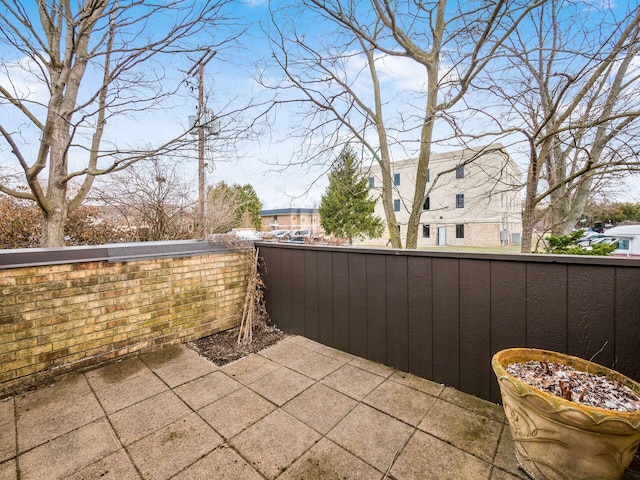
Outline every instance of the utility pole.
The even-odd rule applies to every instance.
[[[205,173],[204,169],[205,137],[205,128],[211,128],[209,124],[213,119],[208,117],[204,95],[204,66],[216,55],[216,51],[207,50],[203,55],[187,73],[187,75],[192,75],[197,68],[198,75],[198,113],[195,125],[198,130],[198,193],[199,191],[196,225],[196,236],[201,239],[205,237]]]

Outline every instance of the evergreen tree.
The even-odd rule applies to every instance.
[[[233,228],[244,227],[251,227],[259,230],[261,226],[260,212],[263,206],[253,187],[249,184],[242,185],[236,184],[230,186],[222,180],[214,186],[208,188],[207,198],[208,204],[208,233],[225,233]]]
[[[369,197],[368,179],[360,174],[357,167],[357,161],[353,150],[347,147],[342,151],[329,175],[329,184],[322,198],[319,210],[322,225],[326,233],[348,239],[351,245],[354,238],[379,237],[384,229],[382,219],[373,214],[376,200]]]

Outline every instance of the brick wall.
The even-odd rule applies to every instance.
[[[174,258],[155,258],[118,262],[99,261],[0,269],[0,394],[73,370],[90,366],[121,356],[164,345],[192,340],[235,326],[238,322],[245,294],[248,270],[246,258],[242,252],[227,251]]]

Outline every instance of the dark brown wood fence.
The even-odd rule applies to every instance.
[[[263,267],[268,311],[275,323],[285,331],[299,334],[322,343],[459,389],[465,392],[496,402],[501,399],[490,365],[491,356],[496,352],[507,347],[530,347],[554,350],[582,357],[613,368],[640,381],[640,260],[629,259],[536,255],[497,255],[291,245],[261,242],[257,244],[264,261]]]

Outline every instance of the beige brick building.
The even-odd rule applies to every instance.
[[[520,242],[522,228],[521,207],[522,172],[500,144],[494,144],[480,149],[468,149],[432,155],[429,166],[426,195],[423,205],[418,236],[418,246],[456,245],[475,246],[497,246]],[[417,159],[413,158],[392,163],[393,195],[393,206],[400,228],[401,238],[405,238],[410,206],[415,186]],[[382,184],[379,165],[375,164],[368,172],[372,195],[380,197]],[[375,214],[385,219],[383,207],[380,198],[375,206]],[[384,238],[375,239],[375,243],[386,243],[388,236],[386,231]]]

